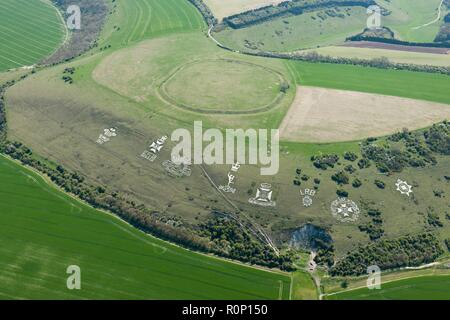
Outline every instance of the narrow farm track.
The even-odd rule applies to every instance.
[[[430,22],[427,23],[420,26],[414,27],[413,30],[417,30],[428,26],[437,22],[441,19],[442,13],[442,7],[444,3],[444,0],[441,0],[441,3],[439,4],[438,11],[438,15],[435,19]]]
[[[0,186],[3,195],[12,202],[2,201],[0,217],[2,229],[0,238],[4,246],[0,249],[1,265],[0,280],[13,284],[0,290],[0,298],[42,299],[55,298],[104,299],[118,298],[135,299],[287,299],[290,280],[287,274],[254,268],[212,257],[191,252],[149,236],[112,216],[107,215],[73,199],[49,185],[41,177],[6,159],[0,158],[0,174],[3,182]],[[112,16],[113,25],[120,26],[120,32],[115,32],[108,40],[114,49],[128,46],[145,39],[173,33],[187,32],[204,29],[205,25],[200,15],[189,2],[182,0],[137,0],[132,2],[128,0],[117,2],[120,15]],[[83,291],[68,292],[65,287],[65,271],[68,263],[81,265],[83,269]],[[24,264],[39,266],[18,272]],[[40,47],[35,47],[33,54],[44,53]],[[17,66],[25,64],[17,60]],[[51,114],[48,119],[56,121]],[[11,239],[15,239],[13,243],[6,243]],[[63,102],[60,107],[68,107]],[[34,196],[29,196],[31,188]]]

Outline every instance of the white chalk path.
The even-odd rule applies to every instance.
[[[437,18],[436,18],[432,21],[427,23],[420,26],[418,26],[411,29],[416,30],[417,30],[421,28],[426,27],[437,22],[441,19],[442,13],[442,7],[444,3],[444,0],[441,0],[441,2],[438,8],[438,14]]]

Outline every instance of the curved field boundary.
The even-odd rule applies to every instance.
[[[267,67],[252,63],[233,59],[222,59],[214,59],[196,60],[183,65],[175,69],[157,88],[160,98],[170,105],[193,112],[205,114],[224,114],[229,115],[252,114],[266,112],[276,107],[284,97],[284,93],[280,92],[273,101],[268,104],[258,108],[239,111],[218,110],[218,109],[207,110],[190,106],[179,102],[167,93],[166,87],[167,83],[171,80],[181,71],[188,66],[198,63],[208,61],[223,61],[247,65],[260,68],[270,73],[277,75],[281,83],[289,83],[280,72]]]
[[[113,44],[119,44],[119,46],[126,46],[131,43],[137,42],[145,39],[176,32],[183,32],[195,30],[200,30],[205,27],[205,23],[201,15],[198,11],[189,1],[181,0],[136,0],[130,1],[117,1],[117,9],[119,14],[109,21],[105,30],[109,30],[112,34],[103,41],[109,44],[106,40],[111,40]],[[116,29],[119,25],[120,29]]]
[[[0,2],[0,36],[2,40],[2,44],[0,47],[0,71],[33,65],[52,54],[67,38],[67,31],[58,11],[54,6],[45,1],[35,0],[4,0]]]
[[[5,245],[0,248],[0,277],[10,285],[0,288],[0,298],[43,299],[239,299],[278,299],[280,280],[285,288],[289,287],[290,279],[287,274],[245,265],[203,254],[195,253],[144,233],[108,212],[97,210],[63,192],[50,183],[49,179],[5,157],[0,155],[0,174],[3,182],[1,186],[0,220],[3,227],[0,237]],[[78,264],[82,270],[82,290],[66,290],[66,268],[72,264]],[[289,292],[283,288],[282,298],[289,299]],[[41,211],[43,204],[51,207],[47,210]],[[37,268],[22,268],[30,263]],[[17,202],[28,204],[17,206]],[[28,193],[33,189],[33,197]],[[24,277],[29,280],[24,284]]]

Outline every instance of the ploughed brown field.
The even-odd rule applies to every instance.
[[[450,105],[412,99],[350,91],[301,86],[298,89],[296,98],[282,122],[280,129],[280,136],[282,140],[290,141],[322,143],[360,140],[369,137],[383,136],[394,133],[405,128],[412,130],[424,128],[441,121],[450,119]]]

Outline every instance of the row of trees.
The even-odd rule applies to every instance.
[[[436,42],[450,42],[450,13],[446,15],[444,19],[444,23],[441,27],[439,32],[435,39]]]
[[[424,135],[425,141],[429,148],[433,151],[443,155],[450,155],[450,122],[446,121],[442,123],[433,125],[430,129],[426,130],[423,135]]]
[[[440,42],[432,42],[428,43],[416,42],[410,42],[396,39],[386,38],[372,37],[360,35],[356,35],[346,39],[346,41],[364,41],[377,42],[391,44],[420,47],[427,47],[446,48],[450,48],[450,42],[446,41]]]
[[[299,15],[305,12],[307,12],[325,8],[331,8],[339,6],[343,6],[347,7],[352,6],[357,6],[368,7],[377,3],[373,0],[294,0],[290,1],[284,1],[277,5],[273,5],[267,6],[241,13],[224,18],[223,22],[230,27],[235,29],[248,27],[248,26],[260,23],[279,17],[295,15]]]
[[[259,52],[241,52],[248,55],[275,58],[310,62],[317,63],[327,63],[351,65],[355,65],[382,69],[405,70],[418,72],[437,73],[450,75],[450,68],[442,66],[421,65],[402,63],[396,63],[392,62],[386,57],[370,59],[349,58],[341,57],[335,57],[322,55],[314,51],[311,51],[307,53],[283,53],[258,51]]]
[[[283,270],[290,271],[294,270],[293,261],[293,253],[289,251],[277,257],[271,248],[253,239],[245,230],[240,227],[236,221],[218,212],[216,212],[214,217],[206,222],[200,225],[201,235],[211,240],[216,254],[238,260],[269,267],[278,267]]]
[[[190,2],[198,9],[209,26],[215,25],[219,22],[218,21],[210,10],[208,6],[201,0],[187,0]]]
[[[376,139],[368,139],[362,142],[361,147],[361,151],[363,158],[374,162],[380,172],[400,172],[406,167],[424,167],[428,165],[433,165],[437,163],[437,159],[435,154],[446,155],[450,155],[450,123],[446,121],[434,125],[430,128],[421,132],[411,132],[405,129],[388,137],[387,141],[396,144],[395,149],[390,143],[384,144],[377,144],[373,143]]]
[[[107,16],[108,12],[108,8],[104,0],[98,0],[94,1],[90,0],[78,0],[76,4],[80,7],[81,13],[81,30],[72,30],[68,41],[62,46],[52,55],[43,61],[42,63],[46,65],[51,65],[70,60],[84,53],[88,50],[94,47],[97,47],[97,40]],[[66,11],[69,6],[74,4],[72,0],[52,0],[53,2],[66,18],[68,18]],[[112,10],[109,14],[111,14],[116,8],[115,0],[113,0],[113,6]]]
[[[368,234],[371,241],[374,241],[380,239],[384,234],[384,232],[382,214],[381,210],[380,210],[376,208],[368,208],[367,210],[367,214],[371,219],[371,221],[365,224],[359,225],[359,230]]]
[[[431,233],[405,236],[397,239],[382,240],[359,248],[351,252],[341,260],[336,263],[330,270],[331,276],[357,276],[367,274],[367,266],[376,265],[382,270],[393,269],[410,266],[418,266],[432,262],[444,252],[437,237]]]
[[[10,80],[5,83],[1,84],[0,85],[0,144],[6,140],[7,136],[7,128],[5,103],[4,96],[5,92],[9,87],[13,86],[16,82],[15,80]],[[21,76],[19,80],[22,80],[26,78],[30,74],[26,74]]]
[[[56,165],[52,166],[48,161],[42,162],[33,153],[31,149],[19,142],[7,141],[7,123],[5,115],[5,109],[4,94],[7,89],[17,82],[13,80],[0,85],[0,152],[9,156],[14,159],[21,161],[22,164],[30,166],[49,177],[51,180],[65,191],[75,195],[95,208],[107,210],[116,214],[124,220],[143,231],[151,233],[163,239],[169,240],[193,249],[210,252],[214,250],[209,240],[200,237],[194,233],[186,225],[180,228],[176,228],[166,222],[178,219],[175,217],[167,217],[123,197],[117,192],[109,190],[102,186],[94,186],[87,183],[81,174],[68,170],[61,165]],[[19,80],[25,79],[29,74],[22,76]]]
[[[60,165],[52,167],[46,162],[36,159],[31,150],[21,143],[3,140],[0,144],[0,152],[20,161],[24,164],[32,167],[48,176],[51,180],[65,191],[75,195],[95,208],[110,211],[140,230],[154,235],[162,239],[174,242],[190,249],[217,254],[221,256],[270,267],[276,267],[286,270],[292,270],[292,256],[288,254],[276,256],[270,248],[256,241],[233,221],[224,219],[213,218],[200,226],[200,229],[183,222],[180,218],[161,214],[157,211],[152,210],[125,197],[117,191],[110,190],[104,186],[95,186],[86,182],[83,176],[78,173],[69,170]]]
[[[95,186],[87,182],[81,174],[67,169],[61,165],[54,165],[47,161],[41,161],[38,156],[34,155],[31,149],[21,143],[7,140],[7,127],[3,94],[7,88],[13,85],[16,81],[12,81],[0,86],[0,152],[20,161],[22,164],[30,166],[49,177],[51,181],[60,187],[66,192],[71,193],[95,208],[110,211],[140,230],[154,235],[160,238],[174,242],[187,248],[199,251],[213,253],[221,256],[270,267],[278,267],[285,270],[292,270],[292,256],[288,253],[277,257],[270,248],[255,240],[238,226],[235,222],[214,218],[197,228],[186,223],[177,217],[164,215],[132,200],[114,190],[110,190],[104,186]]]

